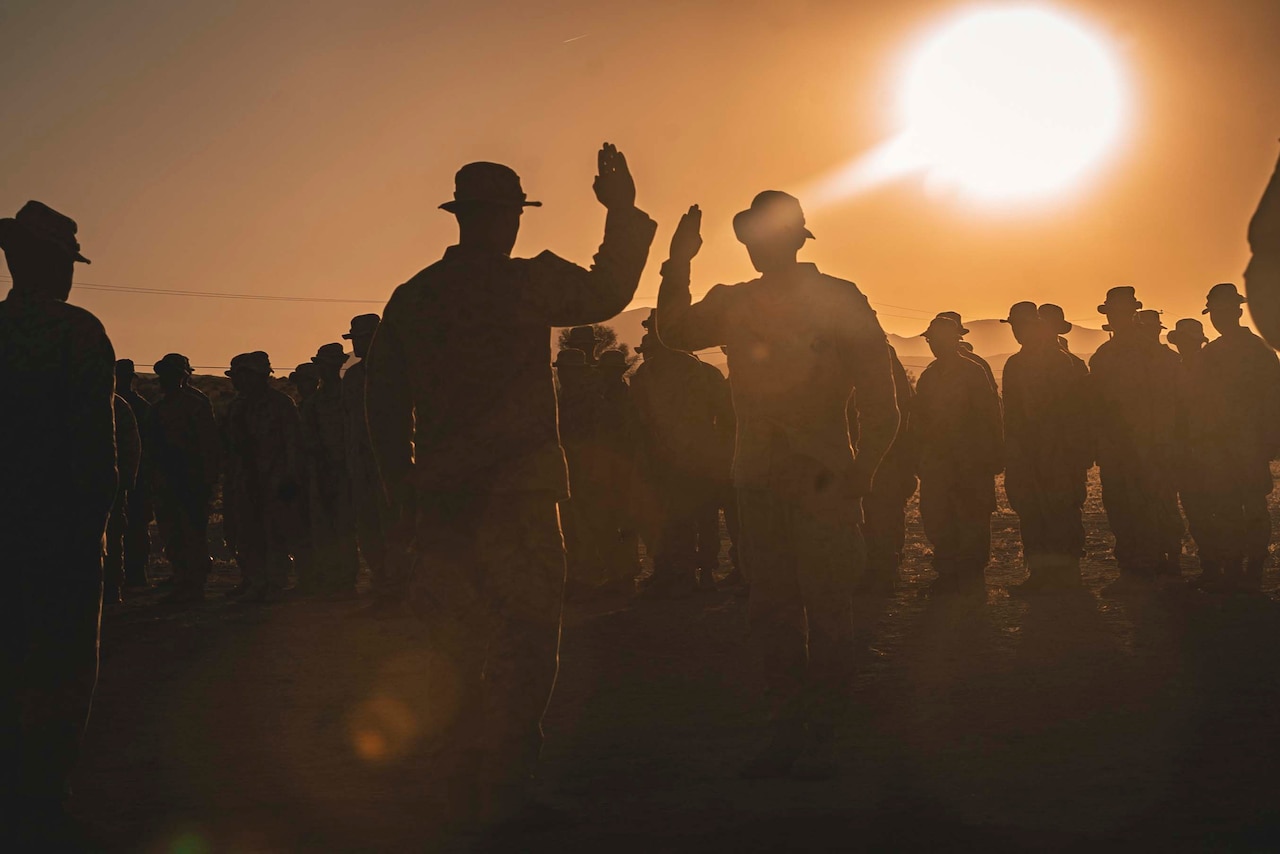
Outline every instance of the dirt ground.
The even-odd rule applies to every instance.
[[[894,599],[859,602],[863,665],[856,687],[856,709],[841,739],[842,776],[835,782],[741,781],[734,774],[764,733],[761,689],[744,654],[745,600],[727,591],[670,603],[610,601],[566,608],[560,678],[549,712],[540,786],[547,799],[577,817],[570,829],[508,838],[450,831],[448,778],[420,748],[448,714],[450,691],[415,622],[361,619],[357,602],[293,601],[274,606],[237,605],[220,595],[238,580],[233,566],[220,559],[210,602],[195,609],[170,609],[145,600],[109,608],[104,616],[101,677],[75,788],[74,810],[101,849],[188,853],[255,850],[768,851],[823,850],[1277,850],[1280,846],[1280,605],[1273,599],[1280,577],[1271,569],[1267,597],[1215,596],[1172,589],[1134,598],[1105,598],[1098,591],[1117,576],[1095,482],[1088,510],[1087,595],[1019,601],[1005,591],[1022,577],[1016,519],[1004,506],[994,521],[996,549],[986,601],[932,601],[919,593],[932,577],[918,517],[912,508],[905,583]]]

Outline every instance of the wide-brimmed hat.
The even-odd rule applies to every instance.
[[[598,339],[595,329],[591,326],[578,326],[570,329],[566,337],[566,341],[572,346],[578,344],[589,344],[593,351]],[[582,349],[586,350],[580,346],[575,349]]]
[[[1039,312],[1035,302],[1023,301],[1014,304],[1010,309],[1008,317],[1000,321],[1003,323],[1013,324],[1023,322],[1040,321]]]
[[[317,364],[331,364],[342,365],[347,362],[348,357],[342,345],[338,343],[327,343],[319,348],[316,354],[311,361]]]
[[[602,351],[598,358],[598,366],[603,369],[624,370],[628,367],[625,354],[621,350],[613,349]]]
[[[1047,324],[1047,329],[1056,335],[1064,335],[1072,331],[1073,325],[1065,319],[1064,311],[1061,307],[1054,304],[1044,304],[1038,307],[1038,317]]]
[[[488,206],[511,206],[516,207],[541,206],[541,202],[528,200],[517,173],[509,167],[491,162],[473,162],[462,167],[455,175],[455,190],[453,200],[440,204],[440,208],[453,213],[466,207]]]
[[[585,368],[589,367],[586,359],[586,355],[582,350],[574,348],[566,348],[560,350],[557,354],[555,361],[552,366],[557,369],[564,368]]]
[[[1177,321],[1174,328],[1167,333],[1166,337],[1171,344],[1183,344],[1206,343],[1208,340],[1201,321],[1191,318],[1185,318]]]
[[[162,357],[158,362],[153,365],[153,369],[157,375],[165,373],[176,372],[181,372],[187,375],[194,373],[189,360],[185,355],[174,353],[169,353]]]
[[[355,337],[375,334],[380,324],[380,317],[376,314],[362,314],[351,319],[349,333],[343,335],[342,338],[349,340]]]
[[[931,340],[938,338],[950,338],[958,341],[962,334],[962,328],[953,318],[940,315],[932,320],[926,330],[919,336]]]
[[[1238,306],[1247,302],[1246,298],[1239,293],[1237,286],[1233,283],[1220,283],[1213,286],[1208,293],[1206,299],[1206,307],[1201,314],[1209,314],[1214,303],[1224,303]]]
[[[641,322],[642,327],[646,330],[652,332],[654,329],[656,318],[656,309],[651,309],[648,315]]]
[[[936,317],[941,318],[947,318],[953,321],[959,327],[961,336],[968,334],[970,330],[964,327],[961,316],[958,312],[950,311],[945,311],[937,313]]]
[[[319,381],[319,373],[315,364],[311,362],[306,362],[298,365],[295,368],[288,376],[288,380],[295,383],[298,378],[305,378]]]
[[[76,241],[77,223],[69,217],[38,201],[27,201],[14,217],[0,219],[0,249],[7,249],[17,241],[33,240],[60,250],[77,261],[87,264],[91,262],[80,253],[80,244]]]
[[[262,350],[236,355],[231,361],[230,370],[225,372],[228,377],[237,371],[243,371],[268,376],[274,372],[267,353]]]
[[[130,359],[118,359],[115,364],[115,375],[117,379],[124,378],[132,379],[137,377],[135,362]]]
[[[1142,326],[1155,326],[1162,330],[1166,328],[1161,320],[1161,313],[1157,310],[1145,309],[1137,312],[1135,316],[1135,323]]]
[[[1108,290],[1104,303],[1097,307],[1098,313],[1106,315],[1114,312],[1129,311],[1136,311],[1142,308],[1142,302],[1136,299],[1135,288],[1131,286],[1118,286]]]
[[[785,234],[799,234],[808,239],[814,239],[812,232],[807,228],[804,214],[798,199],[787,193],[775,190],[766,190],[756,195],[748,209],[740,212],[733,219],[734,232],[740,242],[747,243],[762,239]]]

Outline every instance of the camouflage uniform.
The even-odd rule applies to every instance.
[[[910,427],[915,395],[909,377],[891,345],[889,351],[900,418],[897,436],[878,469],[870,493],[862,500],[863,527],[867,551],[867,572],[863,587],[883,591],[890,588],[898,581],[906,534],[906,506],[917,488],[915,452],[913,448]],[[855,419],[851,419],[851,433],[857,430]]]
[[[104,529],[117,487],[116,454],[113,423],[114,350],[101,324],[90,312],[56,300],[12,291],[0,305],[0,379],[0,505],[0,553],[5,561],[7,589],[0,603],[0,811],[0,828],[7,831],[30,810],[52,809],[62,801],[89,711],[97,674]]]
[[[472,766],[486,787],[524,789],[541,743],[541,718],[553,687],[557,666],[565,559],[555,503],[567,496],[566,462],[559,441],[550,349],[551,327],[602,322],[623,310],[633,297],[656,226],[643,212],[615,208],[608,212],[603,243],[589,271],[547,252],[525,260],[459,244],[394,292],[368,355],[367,404],[371,439],[380,472],[398,515],[396,526],[417,502],[416,553],[409,600],[439,639],[440,649],[458,664],[470,701],[459,717],[471,724],[482,759]]]
[[[166,556],[172,565],[174,592],[194,595],[202,592],[211,567],[207,540],[210,502],[219,471],[220,442],[211,404],[205,395],[190,385],[166,395],[152,405],[146,430],[148,446],[153,452],[151,470],[155,478],[156,513],[159,532],[164,543]]]
[[[290,557],[302,535],[303,504],[307,499],[302,487],[305,480],[300,421],[294,401],[284,393],[269,387],[262,395],[237,395],[231,402],[224,427],[229,456],[224,491],[225,522],[227,543],[234,550],[248,593],[265,595],[283,590],[288,581]]]
[[[765,276],[736,286],[715,286],[697,305],[691,305],[688,264],[669,261],[664,264],[657,319],[659,333],[667,346],[689,351],[726,344],[738,431],[734,467],[742,531],[741,559],[750,582],[749,614],[751,637],[772,700],[775,736],[802,721],[826,730],[835,725],[854,665],[852,591],[866,563],[857,504],[899,426],[888,343],[874,312],[855,284],[821,274],[813,264],[799,264],[789,273]],[[856,457],[850,443],[849,399],[856,389],[863,452]]]
[[[126,583],[125,560],[129,498],[137,479],[141,455],[141,445],[138,428],[133,412],[123,397],[117,394],[114,399],[114,406],[119,484],[107,523],[104,569],[104,599],[109,602],[119,602],[120,592]]]
[[[347,420],[341,387],[322,384],[319,390],[305,401],[300,412],[303,444],[308,471],[311,557],[318,591],[329,594],[354,592],[359,565],[356,535],[356,523],[348,464]]]
[[[1168,553],[1181,538],[1181,517],[1178,511],[1175,472],[1176,397],[1180,360],[1167,346],[1142,339],[1135,329],[1125,329],[1100,346],[1090,361],[1090,409],[1094,418],[1094,434],[1105,509],[1115,540],[1115,556],[1122,572],[1142,579],[1178,571],[1179,550]]]
[[[910,430],[919,461],[921,518],[926,536],[933,546],[933,566],[942,583],[982,589],[984,569],[991,558],[991,515],[996,508],[995,479],[1002,466],[1002,429],[999,399],[981,366],[958,350],[935,360],[921,373],[912,407]]]
[[[1085,386],[1089,368],[1078,358],[1059,349],[1056,340],[1033,342],[1008,358],[1003,375],[1005,458],[1005,487],[1010,506],[1019,515],[1024,556],[1034,578],[1070,583],[1078,579],[1078,569],[1084,546],[1082,509],[1086,496],[1087,471],[1092,465]]]
[[[346,417],[346,456],[356,520],[356,528],[359,551],[370,571],[374,597],[398,601],[404,596],[406,579],[398,572],[391,574],[388,570],[399,569],[400,565],[388,562],[383,523],[385,498],[369,438],[365,404],[366,362],[362,360],[347,369],[343,377],[342,392],[343,406]]]
[[[1209,342],[1202,351],[1203,383],[1193,407],[1192,433],[1202,451],[1209,516],[1210,554],[1230,580],[1242,576],[1253,588],[1259,584],[1271,541],[1272,529],[1266,497],[1274,488],[1269,462],[1280,448],[1280,365],[1274,352],[1257,336],[1241,326]]]

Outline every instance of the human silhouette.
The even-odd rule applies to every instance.
[[[1220,336],[1205,345],[1202,356],[1203,380],[1193,410],[1196,414],[1195,432],[1205,435],[1204,464],[1206,473],[1211,547],[1223,573],[1218,588],[1229,591],[1257,591],[1261,584],[1273,532],[1266,497],[1274,489],[1269,463],[1280,450],[1280,364],[1275,353],[1257,335],[1241,325],[1244,298],[1233,283],[1220,283],[1209,290],[1205,311]]]
[[[897,435],[877,470],[869,492],[862,500],[863,530],[866,543],[867,559],[866,572],[858,587],[859,593],[879,596],[892,595],[899,581],[902,558],[906,540],[906,506],[917,489],[916,466],[916,452],[912,445],[910,426],[914,392],[911,381],[894,348],[890,345],[889,350],[896,397],[900,418]],[[857,439],[856,399],[850,402],[851,413],[850,422],[851,438]]]
[[[599,353],[597,366],[600,407],[597,425],[597,461],[592,478],[596,528],[601,532],[600,546],[604,563],[604,584],[607,590],[626,595],[634,594],[636,577],[641,573],[638,558],[638,534],[640,523],[637,517],[635,496],[638,480],[638,451],[640,440],[638,417],[629,385],[625,377],[630,369],[625,352],[616,348]]]
[[[1024,558],[1029,572],[1027,580],[1010,591],[1019,595],[1068,591],[1081,587],[1080,564],[1084,546],[1082,508],[1086,495],[1086,477],[1092,464],[1085,382],[1089,371],[1082,361],[1058,347],[1059,328],[1043,320],[1035,303],[1020,302],[1011,307],[1007,322],[1021,348],[1007,360],[1003,375],[1005,487],[1010,506],[1019,516]]]
[[[136,484],[142,451],[137,422],[126,400],[118,394],[114,396],[114,409],[119,483],[108,519],[104,560],[103,604],[119,604],[122,600],[122,591],[125,585],[125,547],[128,525],[127,509],[131,492]]]
[[[1177,379],[1180,362],[1177,356],[1159,341],[1160,325],[1158,312],[1143,316],[1143,325],[1137,322],[1142,305],[1131,286],[1111,288],[1098,311],[1106,316],[1111,338],[1100,346],[1089,362],[1090,405],[1104,507],[1115,539],[1115,555],[1121,575],[1112,593],[1139,589],[1161,577],[1178,576],[1180,551],[1169,553],[1174,543],[1181,544],[1181,519],[1177,506],[1174,466]]]
[[[593,326],[587,325],[581,325],[570,329],[565,342],[565,348],[579,350],[583,353],[587,366],[594,367],[598,364],[597,351],[600,342]]]
[[[688,353],[667,348],[653,332],[645,332],[640,347],[644,360],[632,376],[631,391],[640,426],[644,477],[653,496],[656,518],[648,524],[652,535],[645,545],[652,548],[653,571],[640,593],[645,598],[664,599],[685,597],[699,587],[715,590],[714,574],[720,548],[717,481],[720,442],[715,420],[721,405],[723,376]]]
[[[235,356],[227,373],[237,393],[230,405],[224,425],[228,455],[227,475],[224,486],[225,532],[227,544],[234,552],[243,577],[236,594],[245,602],[279,602],[288,581],[291,554],[296,553],[302,532],[306,464],[302,447],[301,422],[293,400],[270,385],[271,365],[267,352],[255,351]]]
[[[161,397],[153,403],[145,431],[152,454],[151,468],[155,478],[155,509],[159,532],[172,570],[172,589],[164,601],[173,604],[188,604],[205,600],[204,589],[211,567],[208,545],[208,530],[210,503],[218,480],[220,463],[220,441],[211,405],[207,397],[189,384],[193,371],[186,355],[171,353],[164,356],[153,366],[161,386]]]
[[[971,331],[964,326],[961,313],[953,311],[946,311],[937,313],[937,317],[951,319],[961,330],[961,341],[959,351],[960,355],[979,365],[984,371],[987,376],[992,388],[999,393],[999,387],[989,363],[981,356],[976,353],[972,345],[963,338]]]
[[[530,205],[514,170],[496,163],[470,163],[456,173],[454,199],[441,206],[457,216],[460,240],[443,257],[394,291],[368,356],[367,403],[372,444],[389,502],[393,551],[403,552],[411,538],[414,552],[410,599],[461,678],[466,696],[459,718],[473,738],[456,729],[451,745],[474,753],[456,787],[481,792],[479,819],[497,820],[522,814],[542,737],[540,723],[556,677],[565,563],[556,502],[567,497],[566,465],[557,434],[550,347],[551,328],[603,322],[621,312],[633,298],[657,225],[635,206],[635,186],[623,154],[609,143],[599,152],[595,194],[607,210],[604,239],[590,270],[546,252],[529,259],[511,257],[524,208]]]
[[[595,457],[598,423],[603,403],[593,370],[584,351],[576,348],[566,348],[559,351],[553,364],[557,382],[557,408],[560,440],[564,451],[569,481],[569,497],[560,502],[561,525],[565,540],[567,567],[567,596],[571,598],[588,595],[601,583],[603,568],[600,533],[593,525],[593,503],[599,500],[590,486],[598,462]]]
[[[305,403],[320,387],[320,375],[315,363],[309,361],[297,365],[287,378],[297,391],[300,401],[299,406]]]
[[[141,451],[137,477],[128,492],[123,547],[124,583],[126,587],[149,588],[148,569],[151,551],[150,524],[154,517],[152,474],[147,446],[146,426],[149,422],[150,404],[135,388],[137,374],[133,360],[123,359],[116,362],[116,391],[129,405],[139,432]]]
[[[843,716],[853,665],[852,588],[865,569],[858,503],[868,492],[876,469],[895,436],[899,422],[887,339],[864,295],[853,283],[822,274],[814,264],[798,262],[797,253],[811,236],[798,200],[784,192],[764,191],[733,219],[734,230],[761,276],[739,285],[714,287],[695,305],[690,294],[690,264],[700,247],[701,210],[692,206],[675,230],[659,293],[657,330],[664,345],[689,352],[726,344],[737,420],[737,448],[734,465],[742,539],[738,552],[751,585],[748,605],[751,639],[771,700],[771,738],[743,771],[746,776],[827,776],[834,772],[832,747],[835,725]],[[851,448],[848,402],[856,392],[858,451]]]
[[[923,334],[936,358],[920,375],[912,406],[911,435],[919,459],[920,511],[925,533],[933,547],[933,565],[938,577],[930,591],[942,594],[967,593],[985,594],[985,570],[991,554],[991,514],[996,510],[995,477],[1003,467],[1003,432],[999,399],[981,365],[967,357],[961,345],[962,327],[949,317],[938,316]]]
[[[319,591],[315,570],[314,551],[312,545],[311,522],[309,500],[311,489],[309,466],[304,461],[300,491],[308,499],[298,503],[298,532],[292,548],[294,569],[296,577],[296,592],[305,596],[316,595]],[[315,362],[307,361],[296,366],[286,379],[297,391],[299,411],[320,388],[320,375]]]
[[[1174,473],[1181,505],[1197,550],[1200,573],[1191,583],[1194,587],[1213,588],[1221,584],[1222,575],[1219,557],[1212,544],[1211,505],[1207,494],[1208,474],[1206,468],[1207,444],[1213,433],[1205,431],[1206,421],[1201,413],[1195,411],[1202,403],[1205,391],[1203,349],[1207,341],[1201,320],[1186,318],[1179,320],[1166,336],[1169,343],[1177,349],[1180,359],[1176,400],[1176,436]]]
[[[1246,289],[1251,305],[1251,315],[1261,334],[1272,346],[1280,346],[1280,162],[1279,160],[1250,221],[1247,234],[1252,256],[1244,274]]]
[[[342,337],[352,342],[353,354],[359,361],[348,367],[342,378],[342,395],[346,421],[347,463],[356,518],[356,527],[359,551],[370,571],[373,603],[371,614],[376,615],[394,615],[403,611],[407,580],[400,570],[401,564],[387,562],[381,485],[369,437],[365,399],[367,368],[365,360],[380,322],[380,315],[369,313],[352,318],[349,332]]]
[[[303,445],[309,490],[308,511],[312,568],[318,594],[333,598],[354,598],[359,564],[356,531],[356,519],[347,457],[349,448],[347,435],[348,419],[345,411],[341,371],[348,359],[341,343],[329,343],[320,347],[313,359],[320,381],[317,391],[305,401],[300,412]]]
[[[72,846],[65,810],[68,780],[88,716],[97,674],[103,535],[118,485],[113,420],[114,352],[103,326],[90,312],[67,304],[75,262],[82,261],[75,221],[39,202],[31,200],[12,218],[0,219],[0,239],[13,285],[0,307],[0,502],[0,550],[6,569],[7,588],[0,602],[0,837],[11,851],[63,850]]]

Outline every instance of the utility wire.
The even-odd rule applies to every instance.
[[[209,298],[267,301],[328,303],[353,303],[385,305],[386,300],[315,297],[199,291],[192,290],[153,288],[124,285],[112,285],[88,282],[75,282],[72,289],[78,289],[122,293]],[[0,279],[12,281],[10,276],[0,276]]]

